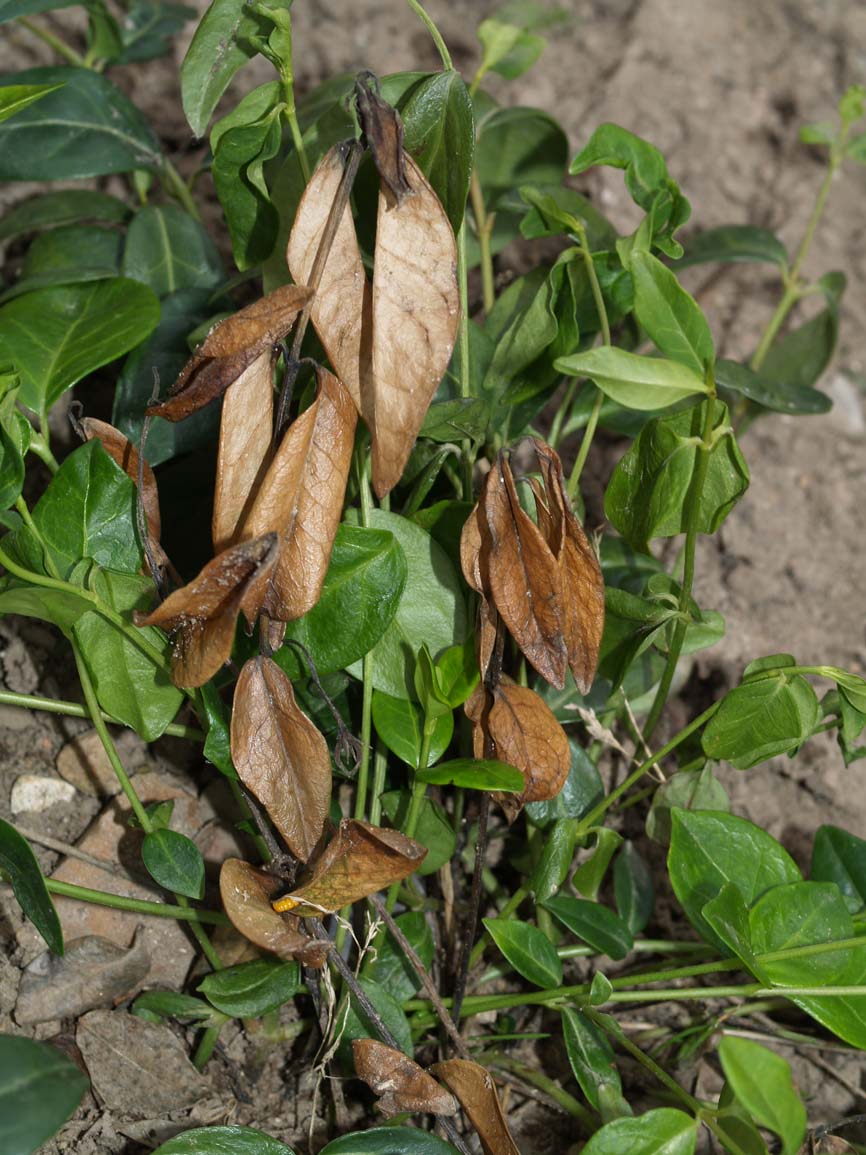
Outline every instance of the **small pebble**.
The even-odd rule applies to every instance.
[[[68,804],[76,798],[76,790],[70,783],[51,777],[26,774],[18,777],[12,787],[10,805],[13,815],[29,812],[41,813],[58,804]]]

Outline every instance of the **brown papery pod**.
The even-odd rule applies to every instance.
[[[218,553],[236,542],[270,462],[273,416],[273,363],[271,350],[267,349],[229,387],[223,400],[213,508],[212,532],[214,550]]]
[[[254,622],[262,606],[277,558],[278,544],[276,535],[270,534],[232,547],[209,562],[192,582],[174,592],[149,615],[135,614],[134,619],[138,626],[158,626],[173,634],[172,679],[179,686],[196,687],[202,685],[217,673],[231,653],[237,617],[241,611],[250,623]]]
[[[261,802],[294,856],[303,862],[308,861],[323,832],[331,796],[332,775],[330,754],[325,738],[296,704],[291,681],[271,658],[257,657],[245,662],[236,686],[231,723],[231,746],[232,760],[243,783]]]
[[[310,298],[310,290],[303,285],[286,285],[278,289],[215,325],[182,371],[166,400],[148,407],[145,413],[174,422],[182,420],[223,394],[259,356],[283,338],[290,330],[298,314]]]
[[[140,465],[139,454],[134,445],[116,427],[97,419],[86,417],[75,420],[76,429],[87,441],[98,439],[106,453],[133,481],[138,487]],[[150,465],[143,462],[141,499],[150,536],[155,543],[159,542],[161,526],[158,492],[156,478]]]
[[[331,364],[349,392],[360,414],[368,408],[371,385],[371,320],[372,292],[363,264],[348,200],[336,230],[311,307],[310,317]],[[319,247],[344,171],[344,151],[338,144],[327,152],[314,171],[299,204],[287,247],[287,263],[294,281],[304,285],[309,281]]]
[[[286,960],[296,958],[306,966],[318,968],[324,965],[330,944],[309,938],[303,931],[300,920],[290,915],[281,915],[275,912],[272,905],[272,897],[281,886],[277,879],[239,859],[229,858],[223,862],[220,873],[220,892],[225,911],[235,928],[250,941],[261,948],[274,953]]]
[[[406,1112],[412,1114],[421,1112],[452,1117],[457,1111],[457,1103],[453,1096],[404,1053],[376,1040],[366,1038],[353,1040],[352,1044],[356,1074],[379,1096],[378,1107],[387,1117]]]
[[[521,1155],[510,1132],[492,1077],[483,1067],[471,1061],[460,1059],[451,1059],[434,1065],[430,1069],[431,1073],[444,1082],[455,1095],[478,1135],[485,1155]]]
[[[384,181],[380,189],[375,253],[372,310],[372,361],[373,399],[372,410],[362,405],[362,414],[371,432],[372,485],[380,499],[399,481],[433,396],[447,368],[457,332],[460,308],[456,269],[456,243],[449,219],[438,197],[411,156],[405,154],[405,169],[410,192],[399,203]]]
[[[337,833],[315,865],[311,880],[274,904],[277,911],[296,910],[301,917],[314,917],[323,912],[333,912],[404,879],[421,865],[427,853],[427,848],[398,832],[352,819],[343,819]]]
[[[353,447],[357,415],[349,395],[339,380],[326,370],[317,367],[319,390],[315,402],[289,426],[263,481],[243,528],[243,536],[259,536],[270,531],[280,534],[280,552],[265,607],[271,619],[291,622],[308,611],[318,600],[327,570],[334,540],[340,522]]]

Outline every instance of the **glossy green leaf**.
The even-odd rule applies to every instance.
[[[147,834],[142,843],[142,858],[148,871],[157,883],[167,889],[190,898],[199,899],[203,898],[205,878],[204,863],[199,849],[187,836],[169,829],[160,829]]]
[[[484,377],[483,390],[497,401],[504,394],[507,387],[525,370],[532,365],[556,337],[558,327],[553,307],[554,301],[553,289],[545,269],[536,269],[524,277],[518,278],[499,296],[485,323],[485,333],[494,344],[494,352]]]
[[[418,436],[439,442],[450,442],[464,438],[478,440],[486,430],[489,412],[487,402],[481,398],[469,397],[434,402],[428,410]]]
[[[480,678],[475,653],[474,640],[468,640],[462,645],[449,647],[439,654],[434,664],[433,669],[439,699],[453,709],[460,707],[468,700],[478,684]]]
[[[623,840],[619,833],[607,827],[592,827],[586,832],[594,837],[595,844],[590,857],[575,871],[572,881],[574,888],[587,899],[595,900],[605,878],[610,861]]]
[[[781,268],[786,268],[788,256],[784,245],[772,231],[754,226],[730,225],[704,231],[692,236],[685,244],[685,253],[676,265],[678,269],[701,263],[718,262],[760,262],[774,264]]]
[[[294,1155],[293,1149],[256,1129],[239,1126],[218,1126],[191,1129],[173,1137],[154,1151],[152,1155]]]
[[[0,818],[0,867],[9,878],[15,897],[24,913],[30,920],[43,938],[51,951],[59,955],[65,953],[61,925],[34,853],[25,839],[8,823]],[[0,1123],[0,1135],[2,1135],[2,1123]]]
[[[634,354],[612,346],[603,346],[582,353],[556,359],[555,366],[558,371],[570,376],[583,376],[591,378],[606,395],[627,408],[649,411],[670,405],[692,395],[707,392],[706,382],[692,370],[677,362]]]
[[[413,838],[427,848],[428,852],[423,862],[415,873],[421,876],[433,874],[453,856],[456,846],[456,837],[452,824],[442,807],[432,799],[425,797],[422,801]],[[387,791],[380,796],[383,810],[394,827],[403,831],[407,819],[411,795],[409,791]]]
[[[706,765],[697,770],[675,774],[656,789],[646,822],[647,835],[654,841],[663,846],[669,845],[671,834],[671,811],[675,808],[686,810],[711,810],[719,812],[730,811],[730,804],[728,795],[721,783],[715,778],[710,767]]]
[[[295,961],[286,962],[273,958],[264,958],[235,965],[207,975],[197,987],[203,993],[211,1004],[224,1014],[239,1018],[255,1018],[277,1009],[292,998],[299,990],[302,984],[300,967]]]
[[[749,922],[749,912],[740,890],[735,884],[729,882],[724,884],[717,895],[703,906],[701,915],[727,950],[742,961],[745,967],[757,975],[758,967],[751,944],[751,934]]]
[[[18,388],[14,387],[5,392],[0,384],[0,510],[7,510],[22,493],[25,473],[25,458],[29,448],[32,434],[32,425],[17,407]]]
[[[154,830],[163,830],[170,826],[174,808],[174,799],[149,802],[143,806],[150,826]],[[132,812],[127,819],[127,825],[132,829],[144,829],[138,815]]]
[[[132,1014],[151,1022],[158,1022],[166,1018],[176,1018],[182,1021],[202,1022],[215,1018],[213,1009],[204,1001],[185,994],[169,991],[148,991],[138,996],[130,1009]]]
[[[57,91],[63,85],[57,84],[23,84],[19,85],[6,85],[0,86],[0,123],[4,122],[21,111],[53,92]]]
[[[272,202],[262,167],[278,153],[281,141],[281,104],[277,105],[256,120],[231,127],[220,136],[215,148],[212,170],[215,185],[228,225],[235,262],[240,270],[255,266],[271,254],[275,245],[279,224],[278,212]]]
[[[553,185],[538,187],[524,186],[519,190],[521,198],[532,207],[520,223],[520,234],[528,239],[565,233],[569,235],[574,231],[574,221],[581,223],[586,230],[590,248],[594,250],[614,248],[618,235],[615,228],[590,200],[572,188]]]
[[[544,905],[567,929],[598,952],[616,960],[624,958],[632,948],[633,938],[627,926],[616,913],[596,902],[560,894],[548,900]]]
[[[664,1155],[693,1155],[697,1136],[697,1122],[685,1113],[673,1108],[659,1108],[635,1117],[621,1117],[607,1123],[593,1135],[583,1149],[585,1155]]]
[[[123,243],[120,233],[95,226],[78,224],[59,227],[42,233],[33,240],[22,264],[20,277],[0,298],[4,302],[29,292],[64,284],[77,284],[116,277],[120,274],[120,259]]]
[[[703,731],[702,747],[709,759],[727,761],[740,770],[748,769],[771,757],[796,749],[810,736],[819,720],[820,708],[814,690],[803,676],[787,676],[781,674],[745,682],[729,691]]]
[[[0,23],[4,23],[18,18],[22,16],[27,16],[42,12],[68,7],[72,4],[74,0],[0,0]]]
[[[389,750],[414,769],[419,769],[424,723],[423,715],[419,706],[405,698],[398,698],[374,690],[372,708],[374,725],[376,732]],[[454,729],[453,714],[449,711],[437,717],[430,741],[427,766],[433,765],[442,755],[450,744]]]
[[[561,792],[553,799],[541,802],[528,803],[525,808],[528,817],[533,824],[544,829],[559,818],[579,818],[588,812],[600,799],[603,794],[603,786],[597,769],[575,737],[569,735],[571,762],[568,776]],[[571,697],[577,692],[572,685]],[[568,721],[574,715],[568,714]]]
[[[708,366],[713,364],[715,357],[714,345],[708,323],[694,299],[679,283],[674,273],[649,252],[638,250],[632,253],[628,267],[634,283],[634,306],[637,320],[663,355],[687,366],[702,378]]]
[[[748,906],[772,887],[800,880],[799,870],[784,848],[764,830],[743,818],[724,813],[674,809],[672,813],[671,843],[668,855],[668,871],[675,894],[691,923],[709,943],[720,945],[701,913],[704,905],[718,894],[726,882],[734,883]]]
[[[838,886],[850,909],[854,911],[862,909],[866,903],[866,841],[836,826],[824,825],[816,832],[813,845],[810,874],[813,881],[833,882]]]
[[[456,1148],[432,1134],[413,1127],[399,1126],[387,1126],[367,1130],[362,1133],[349,1134],[334,1140],[321,1150],[320,1155],[456,1155]]]
[[[420,988],[421,983],[416,971],[398,944],[388,932],[384,932],[376,947],[376,956],[370,962],[370,955],[364,967],[364,974],[377,982],[379,986],[387,990],[399,1004],[413,997]],[[434,955],[434,945],[431,929],[423,912],[417,911],[400,914],[395,920],[400,929],[418,955],[427,970],[431,967]]]
[[[68,189],[30,198],[15,205],[0,218],[0,241],[4,242],[28,233],[84,221],[99,221],[109,224],[121,224],[130,216],[131,210],[123,201],[95,190]]]
[[[122,271],[124,276],[148,285],[157,296],[162,297],[183,289],[213,289],[224,279],[221,262],[215,246],[201,224],[177,206],[169,204],[160,206],[148,205],[138,211],[129,226],[123,256]]]
[[[203,137],[217,103],[233,77],[256,52],[248,38],[258,32],[261,22],[236,0],[213,0],[197,28],[181,66],[181,93],[184,112],[195,136]]]
[[[444,70],[431,75],[412,88],[407,100],[400,104],[406,150],[414,157],[441,200],[456,233],[461,223],[468,193],[475,146],[475,129],[471,101],[466,86],[459,73],[452,70]]]
[[[237,778],[231,755],[229,718],[227,708],[213,682],[209,682],[199,689],[200,698],[207,727],[207,733],[203,749],[204,757],[223,774],[231,778]]]
[[[576,1008],[564,1007],[561,1012],[564,1041],[570,1065],[581,1090],[592,1108],[599,1112],[604,1124],[615,1118],[632,1115],[632,1110],[622,1096],[622,1084],[616,1065],[614,1052],[606,1036]]]
[[[756,372],[746,365],[722,359],[716,362],[715,373],[717,385],[736,393],[770,410],[795,415],[814,415],[828,412],[832,407],[832,400],[828,395],[809,385],[802,385],[789,378],[777,380]]]
[[[0,1147],[5,1155],[31,1155],[56,1133],[77,1108],[89,1086],[89,1081],[74,1063],[53,1046],[18,1036],[0,1035]]]
[[[0,591],[0,614],[16,614],[52,622],[70,638],[73,625],[82,615],[92,609],[92,603],[72,592],[51,590],[15,581],[7,580]],[[3,546],[9,548],[8,537]]]
[[[86,284],[44,289],[19,297],[0,307],[0,342],[21,375],[21,401],[36,411],[55,402],[64,391],[98,368],[119,357],[142,342],[155,327],[159,319],[159,303],[153,293],[143,285],[120,277]]]
[[[618,914],[628,927],[632,934],[637,934],[645,928],[651,918],[654,906],[655,894],[651,871],[632,841],[625,841],[615,860],[613,873],[615,901]]]
[[[806,1110],[793,1085],[790,1065],[785,1059],[759,1044],[746,1039],[726,1035],[719,1044],[718,1053],[725,1076],[736,1097],[758,1125],[779,1135],[782,1140],[783,1155],[796,1155],[805,1137],[807,1122]]]
[[[383,523],[378,529],[342,524],[338,528],[320,599],[311,611],[287,625],[286,637],[300,642],[310,653],[319,674],[324,674],[348,667],[378,644],[392,624],[406,586],[409,569],[401,541]],[[277,652],[275,659],[292,679],[306,674],[306,663],[298,651],[288,643]],[[389,650],[389,654],[400,645],[399,636]]]
[[[518,973],[536,986],[546,989],[556,988],[562,984],[562,965],[554,947],[542,931],[533,925],[515,920],[495,918],[484,918],[483,923],[495,944],[509,963]]]
[[[786,387],[808,387],[814,385],[828,365],[834,353],[838,332],[838,314],[839,304],[846,285],[846,276],[838,271],[822,276],[815,285],[825,296],[826,307],[813,318],[778,338],[771,347],[760,368],[761,375]]]
[[[117,60],[117,64],[126,64],[153,59],[166,54],[171,48],[173,39],[188,21],[195,18],[198,14],[196,9],[182,4],[167,3],[162,0],[132,0],[120,27],[122,50]]]
[[[160,169],[162,158],[159,142],[141,113],[104,75],[90,69],[69,67],[34,68],[6,78],[20,84],[56,85],[62,86],[0,126],[0,179],[36,181],[85,178],[140,169]]]
[[[358,981],[376,1010],[397,1041],[399,1048],[411,1057],[413,1053],[412,1036],[408,1021],[392,992],[370,978],[362,976]],[[345,1014],[345,1023],[341,1038],[340,1048],[343,1055],[351,1055],[351,1040],[357,1038],[378,1037],[373,1026],[368,1021],[360,1007],[352,999],[347,1013],[343,1002],[338,1009],[338,1022],[342,1022]]]
[[[542,845],[541,854],[529,882],[529,888],[535,897],[536,903],[542,904],[557,893],[565,880],[573,861],[576,841],[576,832],[574,820],[569,819],[560,819],[555,822],[547,832]]]
[[[495,791],[521,792],[524,787],[524,774],[513,765],[493,759],[483,759],[465,758],[440,763],[427,769],[418,770],[415,776],[416,780],[436,785],[451,785],[464,788]]]

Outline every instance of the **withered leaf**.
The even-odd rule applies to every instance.
[[[280,886],[277,879],[239,859],[227,858],[222,865],[220,873],[220,893],[226,913],[237,930],[256,945],[285,959],[296,958],[306,966],[322,967],[330,944],[309,938],[303,931],[301,921],[292,915],[279,915],[273,908],[271,899]]]
[[[311,880],[274,904],[277,911],[295,910],[301,917],[316,916],[323,912],[332,912],[357,901],[405,878],[420,866],[427,853],[426,847],[396,831],[345,818],[341,823],[337,833],[315,864]]]
[[[460,1059],[451,1059],[434,1065],[430,1069],[431,1073],[444,1082],[455,1095],[479,1136],[485,1155],[521,1155],[512,1137],[491,1075],[481,1066],[471,1061]]]
[[[330,801],[332,778],[330,754],[325,738],[296,704],[291,681],[272,659],[259,656],[246,661],[237,683],[231,722],[231,749],[233,762],[241,779],[264,806],[292,853],[302,862],[307,862],[322,835]]]
[[[214,549],[217,553],[236,542],[270,461],[273,414],[273,393],[272,354],[269,350],[262,354],[229,386],[223,401],[213,509],[212,532]]]
[[[99,440],[104,450],[138,487],[140,464],[138,449],[114,426],[100,420],[88,417],[76,420],[76,428],[86,440]],[[155,543],[159,542],[161,527],[159,500],[156,478],[150,465],[144,462],[142,472],[143,483],[141,497],[149,534]]]
[[[456,1115],[457,1103],[453,1096],[440,1085],[415,1062],[402,1052],[376,1040],[368,1039],[354,1039],[352,1045],[356,1072],[359,1078],[368,1084],[379,1098],[378,1105],[383,1114],[390,1116],[405,1112],[410,1113],[422,1112],[448,1116]]]
[[[176,423],[222,395],[258,357],[286,335],[292,327],[295,319],[310,297],[310,291],[303,285],[283,286],[215,325],[180,374],[167,399],[148,408],[147,413]]]
[[[271,532],[280,534],[280,551],[265,607],[270,617],[279,621],[291,621],[307,612],[319,599],[341,515],[352,454],[357,416],[350,398],[340,381],[326,370],[317,368],[319,391],[314,403],[288,428],[261,486],[243,528],[243,536],[258,536]]]
[[[230,656],[238,614],[242,612],[249,623],[255,621],[264,600],[277,557],[278,545],[276,535],[268,534],[251,541],[238,544],[224,551],[206,565],[194,580],[173,593],[149,615],[133,615],[138,626],[159,626],[171,633],[173,642],[172,678],[176,685],[194,687],[202,685],[212,677]]]
[[[350,207],[347,203],[336,230],[311,307],[310,317],[331,364],[351,395],[357,409],[362,415],[369,406],[367,398],[372,385],[370,355],[372,291],[364,269]],[[315,169],[298,206],[287,249],[287,263],[292,276],[300,285],[309,281],[319,247],[344,170],[344,150],[338,145],[328,151]]]
[[[378,82],[372,73],[364,73],[357,78],[355,87],[356,103],[360,123],[380,177],[399,204],[412,191],[407,177],[403,139],[403,126],[398,112],[380,96],[376,89]]]
[[[413,159],[405,155],[406,178],[411,191],[399,203],[385,183],[380,187],[375,254],[372,311],[372,411],[366,405],[361,412],[371,432],[372,484],[380,499],[399,481],[431,401],[450,360],[459,322],[460,306],[456,272],[456,242],[445,208]]]

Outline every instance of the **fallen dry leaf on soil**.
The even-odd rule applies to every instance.
[[[512,1137],[491,1075],[481,1066],[471,1061],[460,1059],[452,1059],[432,1065],[430,1072],[444,1082],[455,1095],[479,1136],[485,1155],[521,1155]]]
[[[453,1096],[440,1085],[415,1062],[402,1052],[376,1040],[367,1038],[353,1040],[352,1045],[356,1072],[359,1078],[368,1084],[379,1098],[378,1105],[383,1114],[389,1117],[401,1113],[429,1113],[448,1116],[456,1115],[457,1103]]]
[[[306,863],[322,836],[330,802],[332,778],[330,753],[325,738],[297,705],[290,680],[275,662],[262,656],[246,661],[237,683],[231,722],[231,757],[241,779],[263,805],[294,856]]]
[[[276,911],[296,910],[303,918],[336,911],[405,878],[420,866],[427,853],[426,847],[396,831],[351,819],[343,819],[336,834],[314,866],[312,879],[274,904]]]
[[[272,898],[281,885],[276,878],[240,859],[228,858],[223,863],[220,873],[220,893],[226,913],[237,930],[256,945],[285,959],[296,958],[306,966],[322,967],[331,944],[309,938],[303,933],[301,921],[294,916],[277,914],[272,905]]]

